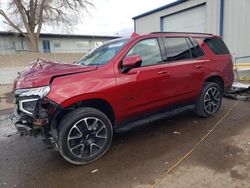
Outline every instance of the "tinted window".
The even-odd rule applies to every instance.
[[[131,49],[127,55],[128,56],[134,55],[138,55],[141,56],[142,60],[142,62],[141,66],[146,66],[150,65],[157,64],[161,63],[162,61],[160,50],[157,39],[153,38],[149,39],[143,40],[139,42]]]
[[[228,54],[230,53],[228,49],[225,44],[221,38],[209,38],[205,39],[205,42],[208,46],[215,54],[220,55],[224,54]]]
[[[186,38],[165,38],[165,43],[167,55],[167,60],[170,61],[174,61],[190,59],[192,58],[188,44]]]
[[[197,58],[203,56],[204,54],[204,53],[196,40],[191,38],[191,40],[189,39],[187,39],[191,52],[193,58]]]

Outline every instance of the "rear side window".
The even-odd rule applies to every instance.
[[[192,57],[191,52],[188,45],[186,38],[165,38],[165,46],[167,54],[167,60],[170,61],[175,61],[191,59]]]
[[[227,47],[224,42],[221,38],[208,38],[204,40],[204,41],[213,52],[214,53],[217,55],[230,54],[230,53]]]
[[[193,58],[197,58],[203,56],[204,54],[204,53],[198,43],[196,39],[191,38],[187,40],[189,41],[188,42],[192,55]]]

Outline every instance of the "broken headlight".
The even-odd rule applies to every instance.
[[[41,87],[25,89],[18,89],[15,91],[16,101],[18,104],[19,110],[26,113],[26,114],[33,115],[34,112],[36,108],[38,100],[41,98],[45,97],[50,91],[50,86],[43,86]]]
[[[37,103],[38,99],[39,98],[33,98],[35,99],[30,99],[20,100],[19,103],[19,110],[28,114],[32,115],[36,108]]]
[[[39,96],[41,98],[45,97],[50,91],[50,86],[43,86],[41,87],[34,88],[24,89],[18,89],[15,91],[15,95],[19,97],[37,96]]]

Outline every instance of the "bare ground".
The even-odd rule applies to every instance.
[[[235,108],[204,141],[199,147],[172,171],[167,175],[163,174],[189,151],[193,148],[203,135],[207,133],[228,111],[234,105],[235,100],[224,99],[221,110],[213,117],[205,119],[194,116],[191,111],[186,112],[173,118],[155,122],[145,127],[141,127],[137,129],[121,134],[115,135],[110,149],[104,157],[94,163],[84,166],[74,166],[69,164],[56,152],[47,148],[40,138],[24,137],[18,136],[8,121],[7,115],[0,116],[0,164],[0,187],[102,187],[117,188],[134,187],[138,188],[147,187],[151,187],[154,183],[159,182],[156,187],[187,187],[194,188],[207,187],[250,188],[250,118],[249,114],[250,108],[250,102],[239,102]]]

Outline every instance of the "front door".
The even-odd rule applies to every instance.
[[[162,63],[162,58],[158,42],[158,39],[154,38],[146,39],[140,41],[132,47],[129,51],[126,56],[138,55],[142,58],[142,62],[141,66],[133,69],[126,73],[120,73],[117,78],[117,80],[119,87],[119,93],[122,93],[119,97],[121,113],[127,118],[135,114],[140,114],[140,112],[145,112],[154,110],[162,106],[166,97],[166,89],[162,89],[168,87],[167,79],[168,75],[168,65]]]
[[[51,52],[50,47],[50,41],[48,40],[43,40],[43,52],[46,53],[50,53]]]

